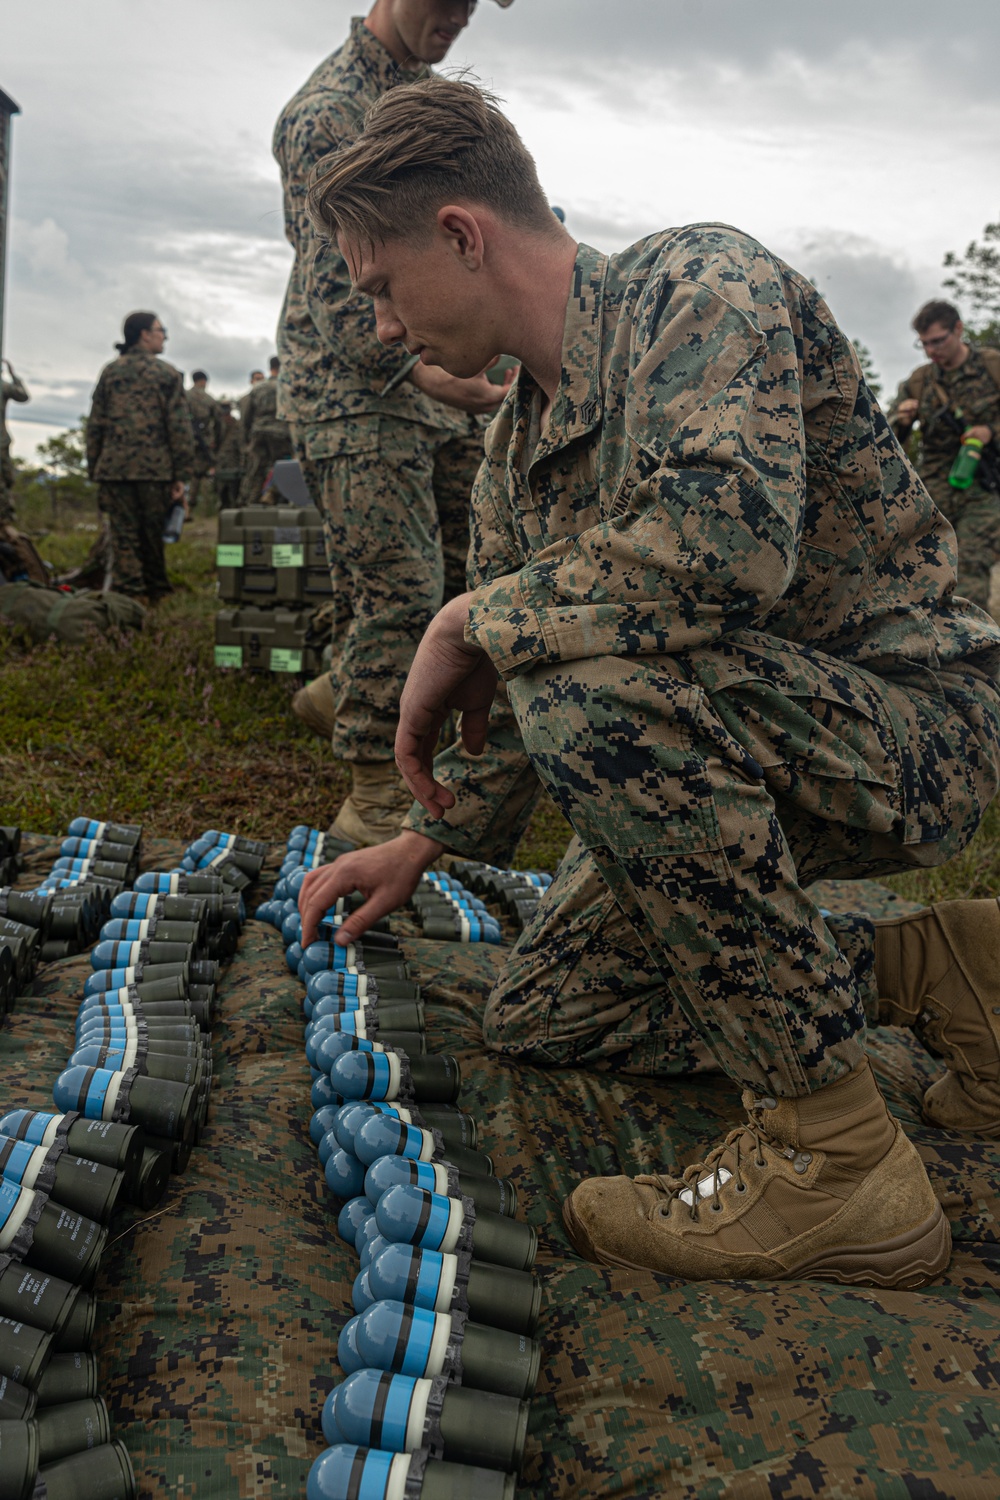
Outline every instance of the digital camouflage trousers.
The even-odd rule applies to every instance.
[[[162,532],[171,507],[171,481],[102,481],[99,486],[99,508],[107,515],[111,534],[112,562],[112,588],[120,593],[145,596],[153,601],[171,591],[166,572]]]
[[[603,658],[542,665],[508,682],[509,696],[533,765],[577,835],[531,925],[522,933],[491,994],[483,1023],[487,1043],[498,1051],[560,1066],[592,1064],[658,1076],[718,1067],[745,1088],[799,1097],[854,1069],[864,1056],[866,1017],[874,1016],[874,925],[867,917],[824,918],[804,887],[821,878],[862,879],[942,863],[966,846],[1000,779],[1000,700],[993,680],[971,667],[920,675],[921,687],[902,685],[758,632],[741,631],[715,646],[677,657]]]
[[[355,418],[350,424],[353,451],[314,461],[311,469],[320,485],[327,551],[337,609],[333,632],[332,679],[335,705],[334,754],[347,762],[392,760],[400,695],[417,646],[431,619],[446,600],[463,591],[469,540],[469,508],[472,485],[483,455],[483,436],[478,427],[463,437],[393,418]]]

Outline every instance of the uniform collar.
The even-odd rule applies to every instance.
[[[427,75],[429,70],[423,66],[414,71],[408,70],[397,63],[380,40],[365,26],[363,17],[353,17],[351,23],[350,36],[341,58],[342,63],[349,62],[367,77],[380,95],[399,84],[412,82]]]
[[[609,257],[582,242],[578,247],[565,317],[561,364],[560,387],[553,404],[546,433],[531,459],[532,463],[567,445],[600,424],[603,406],[601,384],[603,308]],[[523,442],[530,424],[530,406],[534,400],[541,401],[541,393],[536,383],[531,379],[518,382],[517,402],[514,417],[514,442]]]

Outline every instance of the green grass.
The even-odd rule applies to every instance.
[[[213,660],[215,597],[215,521],[197,518],[186,527],[181,542],[168,550],[168,572],[176,592],[150,614],[145,630],[73,647],[53,641],[25,650],[0,625],[0,822],[43,834],[64,832],[71,818],[81,813],[107,820],[142,823],[148,835],[190,839],[210,827],[283,842],[296,822],[327,828],[350,784],[347,770],[289,710],[299,678],[216,670]],[[18,512],[43,556],[61,571],[82,563],[95,537],[96,510],[63,511],[60,527],[44,526],[43,500]],[[539,809],[517,855],[520,865],[552,869],[566,844],[568,828],[550,803]]]
[[[893,877],[884,882],[906,899],[929,904],[950,899],[996,897],[1000,891],[1000,804],[994,802],[987,810],[979,829],[964,851],[945,864],[933,869]]]
[[[200,516],[187,525],[181,542],[168,550],[168,570],[176,592],[150,615],[145,631],[76,647],[52,642],[27,650],[15,644],[0,626],[0,822],[43,833],[63,832],[71,818],[81,813],[114,821],[141,822],[150,835],[192,839],[209,826],[283,842],[295,822],[327,827],[349,786],[348,773],[324,744],[289,712],[299,679],[276,675],[218,671],[213,664],[213,622],[216,609],[214,554],[216,522]],[[993,806],[965,852],[940,868],[892,878],[886,883],[908,899],[925,902],[996,894],[1000,889],[1000,808]],[[32,532],[42,555],[61,571],[81,563],[95,538],[96,508],[61,506],[58,526],[52,526],[48,497],[42,493],[20,508],[22,524]],[[550,801],[543,796],[514,859],[518,867],[554,869],[568,841],[570,828]]]

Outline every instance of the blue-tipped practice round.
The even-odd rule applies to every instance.
[[[346,1322],[339,1335],[337,1349],[337,1357],[345,1376],[365,1366],[366,1360],[359,1354],[356,1338],[359,1319],[359,1315],[355,1315]]]
[[[371,1216],[372,1212],[371,1204],[365,1196],[359,1195],[347,1202],[340,1211],[338,1218],[338,1235],[347,1243],[353,1246],[357,1229],[364,1220]]]
[[[365,1168],[352,1153],[348,1152],[339,1147],[329,1155],[324,1165],[325,1180],[330,1191],[337,1197],[344,1200],[356,1199],[364,1190]],[[326,1140],[334,1133],[330,1132]]]
[[[357,1314],[363,1313],[375,1299],[370,1289],[369,1276],[368,1270],[361,1270],[355,1280],[352,1290],[352,1304]]]
[[[318,1145],[323,1138],[334,1126],[335,1118],[343,1106],[327,1105],[317,1109],[311,1118],[309,1128],[310,1138],[314,1145]]]

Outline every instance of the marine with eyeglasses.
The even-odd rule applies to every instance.
[[[955,528],[959,551],[957,591],[985,609],[989,604],[991,569],[1000,558],[1000,496],[989,484],[989,466],[980,463],[976,480],[966,489],[957,489],[948,480],[963,440],[971,437],[993,447],[1000,428],[1000,350],[969,343],[957,307],[942,299],[926,303],[914,317],[915,345],[928,356],[928,362],[918,367],[901,383],[887,415],[897,436],[905,445],[918,423],[920,439],[917,466],[920,477],[940,509]]]

